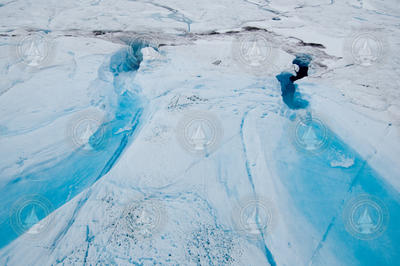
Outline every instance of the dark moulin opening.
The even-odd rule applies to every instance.
[[[312,59],[310,55],[302,54],[296,56],[292,63],[298,66],[299,68],[295,75],[291,75],[293,74],[288,72],[283,72],[276,76],[281,85],[282,96],[283,100],[288,107],[292,109],[302,109],[307,107],[309,103],[306,100],[302,99],[300,93],[296,92],[297,84],[294,84],[295,81],[304,77],[308,76],[308,71],[309,65]]]
[[[123,49],[114,54],[111,58],[110,63],[110,71],[115,75],[113,76],[118,76],[120,72],[125,72],[136,71],[139,69],[140,65],[143,60],[143,54],[141,49],[147,47],[151,47],[158,51],[158,47],[144,40],[137,40],[139,41],[132,42],[127,49]]]

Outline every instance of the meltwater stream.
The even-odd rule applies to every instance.
[[[320,239],[313,239],[308,235],[300,235],[307,242],[311,241],[315,243],[312,254],[307,258],[311,265],[329,265],[323,254],[325,246],[346,265],[396,265],[400,258],[398,250],[400,243],[400,231],[397,227],[400,223],[400,194],[370,167],[367,160],[361,157],[329,129],[326,146],[318,153],[311,153],[294,145],[287,145],[292,137],[288,134],[282,137],[280,145],[281,149],[274,153],[280,180],[287,189],[295,208],[299,210],[318,233]],[[287,133],[291,130],[288,126]]]
[[[105,144],[100,147],[91,146],[98,150],[89,155],[80,148],[61,161],[44,169],[39,170],[40,166],[32,167],[14,178],[0,189],[0,247],[3,247],[19,236],[12,221],[9,217],[14,203],[27,195],[37,194],[51,202],[51,206],[47,211],[51,212],[64,204],[104,175],[110,170],[134,136],[142,122],[144,109],[146,102],[144,98],[140,96],[138,92],[133,92],[123,88],[125,79],[131,77],[139,67],[143,57],[141,50],[146,44],[138,42],[131,44],[131,49],[124,49],[117,52],[112,56],[109,65],[103,65],[102,70],[109,71],[113,74],[112,82],[113,87],[110,119],[102,124],[89,139],[89,143],[101,132]],[[30,210],[19,210],[20,219],[32,219]],[[36,210],[37,219],[41,220],[48,214],[40,210]],[[24,224],[26,231],[34,224],[30,225]],[[99,79],[106,79],[100,76],[101,71],[99,71]]]
[[[310,235],[305,235],[299,230],[299,235],[306,243],[315,243],[312,253],[306,255],[310,265],[331,265],[328,259],[324,257],[325,246],[345,265],[397,265],[400,260],[399,248],[400,244],[400,195],[398,191],[369,166],[368,160],[375,155],[371,154],[368,158],[363,158],[324,124],[308,112],[307,118],[299,119],[295,122],[289,119],[277,150],[273,152],[279,178],[288,191],[293,204],[304,216],[317,232],[319,239],[312,239]],[[295,110],[308,107],[308,103],[296,93],[295,76],[284,72],[276,77],[281,82],[283,100],[288,107]],[[292,62],[301,66],[309,66],[309,57],[298,57]]]

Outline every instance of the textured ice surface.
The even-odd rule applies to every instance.
[[[9,1],[0,4],[0,177],[0,203],[0,265],[332,265],[396,265],[399,260],[400,181],[399,104],[399,8],[396,0],[330,1],[295,0],[281,1],[117,1]],[[222,131],[220,144],[209,153],[190,153],[179,137],[179,127],[188,115],[207,112],[216,117]],[[240,34],[260,32],[271,42],[271,61],[261,76],[243,67],[234,59],[233,45]],[[381,61],[371,67],[358,65],[348,59],[347,36],[365,29],[380,33],[385,47]],[[275,77],[283,72],[291,73],[291,63],[297,54],[312,55],[309,77],[296,81],[296,91],[309,105],[301,110],[290,110],[282,99],[281,85]],[[29,32],[41,32],[53,40],[54,52],[44,66],[29,68],[19,61],[14,52],[18,42]],[[71,145],[68,135],[71,122],[86,113],[100,115],[102,123],[87,137],[88,144],[78,147]],[[380,216],[363,208],[359,209],[356,231],[350,231],[346,213],[354,197],[367,194],[384,207]],[[256,197],[268,208],[271,220],[265,231],[259,220],[261,209],[255,209],[250,229],[242,227],[241,212]],[[150,47],[127,46],[136,32],[151,34],[160,44],[158,51]],[[33,194],[38,194],[36,216],[33,208],[21,211],[22,224],[14,210]],[[376,238],[370,235],[372,221],[380,217],[384,229]],[[324,122],[310,126],[304,117]],[[46,229],[38,238],[31,238],[44,225]],[[202,139],[202,131],[194,126],[198,142]],[[319,143],[314,140],[322,135],[324,142]],[[296,132],[301,132],[303,139],[296,138]],[[100,134],[105,142],[95,141]],[[17,231],[19,223],[27,226]],[[49,211],[41,214],[40,207]],[[154,227],[147,227],[149,220]]]

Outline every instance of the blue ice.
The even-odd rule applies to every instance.
[[[145,45],[141,43],[133,43],[130,49],[123,49],[115,53],[111,58],[108,70],[113,73],[113,81],[114,95],[116,104],[111,106],[111,110],[113,118],[101,125],[99,129],[89,138],[89,144],[91,144],[94,151],[89,154],[83,151],[83,147],[78,149],[57,163],[45,162],[27,169],[22,173],[14,177],[12,181],[2,186],[0,190],[0,248],[8,244],[18,236],[11,226],[9,216],[13,203],[25,195],[40,194],[49,200],[55,209],[61,206],[106,174],[110,170],[137,132],[140,125],[146,101],[139,95],[119,87],[124,85],[119,74],[137,71],[143,58],[141,50]],[[99,145],[96,141],[97,135],[101,132],[105,141]]]
[[[319,243],[314,247],[313,256],[309,259],[317,266],[325,259],[320,257],[320,252],[328,243],[330,248],[334,248],[333,252],[344,265],[397,265],[400,260],[399,246],[400,242],[400,231],[398,227],[400,223],[400,194],[368,164],[367,159],[363,158],[347,144],[342,141],[335,133],[328,129],[326,144],[318,154],[300,148],[292,143],[291,125],[287,125],[286,132],[280,141],[279,150],[274,151],[274,158],[277,162],[279,178],[287,189],[294,205],[306,218],[311,225],[316,229],[320,236]],[[362,240],[355,237],[345,230],[343,212],[345,204],[351,199],[364,194],[375,197],[382,201],[387,208],[390,215],[386,230],[377,238],[370,240]],[[353,164],[343,165],[331,165],[333,161],[343,159],[343,157],[354,158]],[[301,238],[308,239],[311,236],[304,234]],[[296,221],[293,221],[293,226],[296,227]]]

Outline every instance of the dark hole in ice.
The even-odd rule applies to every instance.
[[[140,65],[143,60],[143,54],[141,49],[147,47],[153,47],[157,52],[159,48],[145,41],[137,40],[139,41],[132,42],[128,48],[119,51],[111,57],[110,66],[110,71],[115,75],[113,76],[118,76],[122,72],[126,72],[135,71],[139,69]]]
[[[283,100],[288,107],[292,109],[300,109],[308,107],[308,101],[302,99],[300,93],[296,92],[297,84],[294,84],[295,81],[304,77],[308,76],[308,71],[309,65],[311,61],[311,56],[305,54],[301,54],[296,56],[292,63],[298,65],[299,69],[296,73],[296,76],[288,72],[283,72],[276,76],[281,85],[282,96]]]

